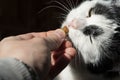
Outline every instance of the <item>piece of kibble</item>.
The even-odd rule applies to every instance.
[[[70,30],[66,27],[68,26],[64,26],[62,29],[65,33],[67,35],[69,31]]]

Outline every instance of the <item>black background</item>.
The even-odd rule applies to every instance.
[[[60,27],[63,20],[65,20],[61,17],[61,13],[65,13],[65,12],[57,8],[50,8],[43,10],[45,11],[40,12],[43,8],[54,5],[62,7],[56,3],[49,3],[54,0],[0,0],[0,39],[1,39],[7,36],[15,35],[31,32],[36,32],[52,30]],[[65,4],[68,4],[69,0],[55,0],[60,2],[62,3]],[[77,0],[70,0],[74,2],[74,4],[75,4]],[[79,4],[81,0],[78,0],[78,3],[76,4]],[[68,5],[64,5],[66,6]]]

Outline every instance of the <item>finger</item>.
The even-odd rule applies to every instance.
[[[60,46],[64,40],[66,36],[64,31],[60,29],[58,29],[53,32],[48,32],[46,33],[47,37],[45,38],[48,46],[50,50],[54,50],[60,47]]]
[[[21,39],[25,39],[23,40],[34,38],[32,37],[39,38],[44,38],[46,42],[49,49],[52,50],[57,49],[61,44],[64,40],[66,36],[64,31],[60,29],[56,29],[58,30],[54,30],[46,32],[35,33],[31,33],[23,35],[21,35],[17,36]]]
[[[26,33],[28,34],[24,34],[16,36],[16,39],[21,40],[26,40],[34,38],[34,35],[31,33]]]
[[[67,48],[65,51],[64,55],[67,59],[72,60],[76,53],[76,52],[75,48],[70,47],[71,48]]]
[[[66,49],[65,53],[59,57],[60,58],[56,61],[55,65],[53,65],[49,73],[49,77],[52,79],[60,73],[69,63],[73,58],[75,56],[76,52],[77,51],[73,48],[70,48]]]
[[[1,42],[11,41],[12,40],[16,40],[15,36],[9,36],[11,37],[7,37],[1,40]]]
[[[64,55],[62,54],[66,52],[63,50],[60,51],[56,53],[57,52],[52,52],[51,55],[51,65],[55,65],[56,62],[58,58],[62,55]]]
[[[64,41],[60,47],[61,48],[59,48],[56,50],[52,52],[53,58],[56,60],[59,56],[63,55],[64,52],[65,54],[65,49],[68,48],[72,47],[72,43],[69,41]]]
[[[47,37],[46,33],[48,32],[33,32],[31,33],[29,33],[16,36],[16,39],[22,40],[26,40],[34,38],[40,38]],[[49,31],[49,32],[53,32],[54,31]]]
[[[69,47],[72,47],[72,43],[70,41],[66,40],[65,40],[60,47],[56,50],[55,51],[57,52]]]
[[[52,31],[42,32],[34,32],[29,34],[32,34],[34,37],[39,38],[44,37],[45,38],[49,36],[49,35],[54,33],[56,31],[54,30],[50,30]]]
[[[70,41],[66,40],[65,43],[65,48],[72,47],[72,43]]]
[[[50,32],[48,33],[53,33],[55,31],[53,30],[46,32],[42,32],[32,33],[30,34],[35,35],[33,36],[39,38],[44,37],[44,38],[48,36],[47,33]]]

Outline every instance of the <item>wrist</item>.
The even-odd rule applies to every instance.
[[[30,75],[32,80],[40,80],[39,76],[36,72],[36,71],[32,69],[32,68],[22,61],[17,59],[14,60],[18,61],[26,67]]]
[[[10,80],[33,80],[30,73],[29,72],[24,64],[17,60],[13,58],[0,58],[0,61],[1,67],[4,67],[2,68],[4,71],[0,70],[3,72],[3,75],[6,75],[6,78],[10,78]],[[7,74],[6,72],[7,70]],[[6,67],[6,65],[7,65],[7,66]],[[4,69],[5,69],[6,70],[4,70]],[[14,76],[14,77],[13,78],[13,76]]]

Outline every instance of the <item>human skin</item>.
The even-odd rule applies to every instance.
[[[65,39],[66,37],[66,35],[63,30],[59,29],[55,30],[52,30],[47,32],[33,33],[22,34],[22,35],[8,37],[1,40],[0,45],[0,58],[15,58],[22,61],[28,65],[35,70],[38,74],[41,80],[44,80],[49,78],[52,79],[63,70],[72,59],[75,55],[76,51],[72,46],[71,42]]]

